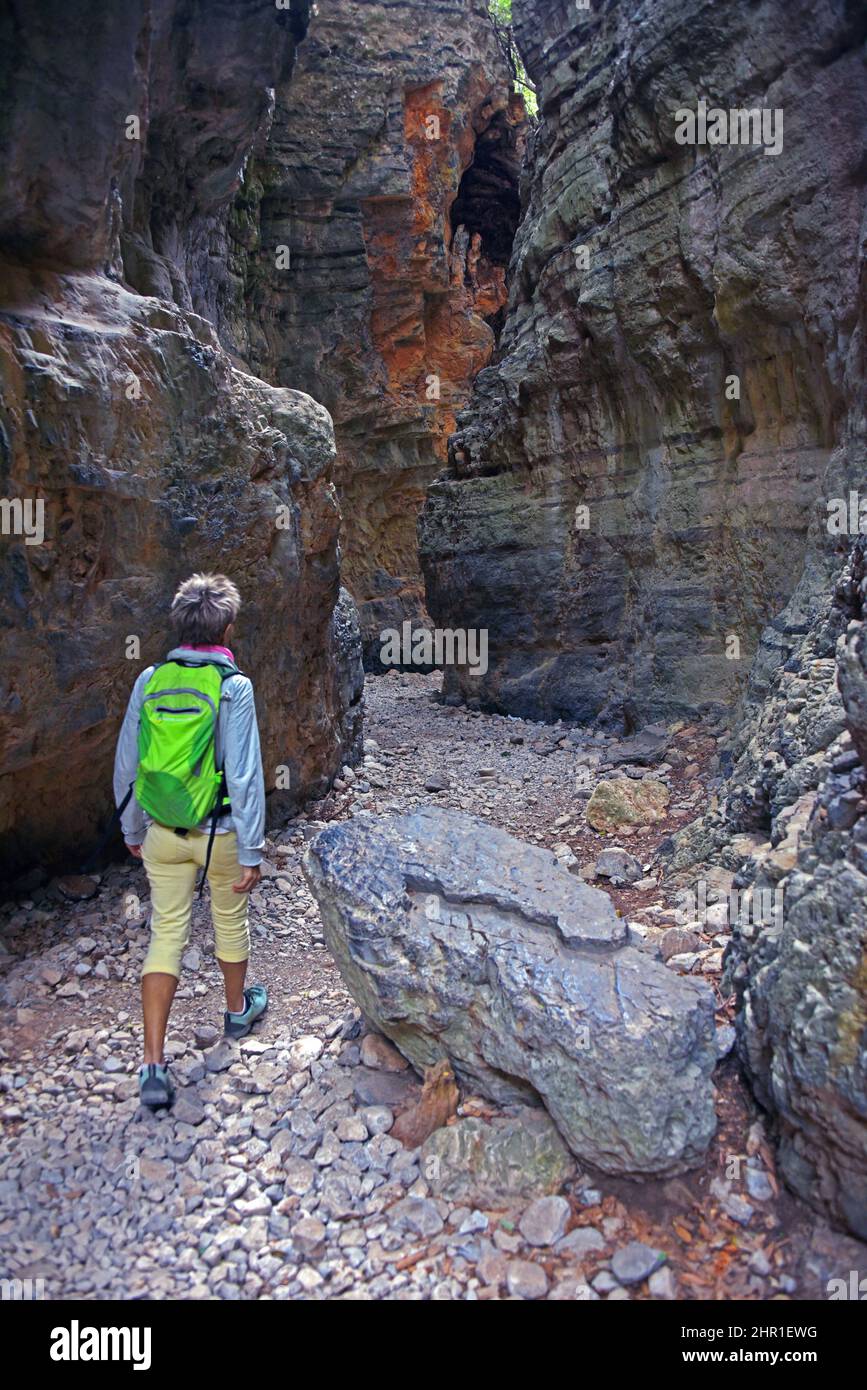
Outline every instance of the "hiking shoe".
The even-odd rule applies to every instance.
[[[153,1109],[170,1106],[174,1098],[174,1087],[169,1076],[167,1064],[144,1064],[139,1070],[140,1104]]]
[[[253,1024],[267,1008],[268,1002],[267,990],[261,985],[254,985],[244,991],[246,1010],[241,1014],[232,1014],[227,1011],[224,1016],[224,1031],[227,1036],[234,1039],[241,1039],[250,1033]]]

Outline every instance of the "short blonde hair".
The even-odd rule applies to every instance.
[[[237,587],[225,575],[197,573],[182,583],[175,594],[171,607],[171,620],[180,642],[185,645],[212,645],[220,642],[228,626],[236,620],[241,606],[241,599]]]

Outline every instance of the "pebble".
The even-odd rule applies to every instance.
[[[611,1262],[612,1272],[621,1285],[630,1285],[641,1283],[651,1275],[665,1260],[664,1254],[640,1242],[630,1242],[629,1244],[616,1251]]]
[[[533,1300],[545,1297],[549,1288],[547,1274],[538,1264],[522,1260],[513,1260],[508,1263],[506,1274],[506,1284],[509,1294],[516,1298]]]
[[[519,1230],[527,1243],[536,1247],[553,1245],[564,1233],[570,1214],[569,1203],[562,1196],[548,1196],[533,1200],[525,1210],[519,1222]]]

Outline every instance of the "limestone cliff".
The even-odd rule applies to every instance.
[[[481,373],[451,446],[449,471],[430,491],[419,532],[430,610],[442,626],[489,629],[490,667],[484,676],[449,670],[446,685],[493,708],[540,717],[593,718],[627,725],[730,702],[742,687],[763,626],[791,597],[805,555],[809,520],[858,473],[857,420],[863,418],[858,371],[858,249],[864,202],[864,15],[848,4],[704,3],[694,0],[579,6],[515,0],[519,42],[540,95],[541,119],[527,171],[499,361]],[[678,144],[676,113],[704,101],[712,107],[782,111],[782,147]]]
[[[336,476],[344,520],[341,543],[344,579],[359,602],[366,660],[376,666],[381,629],[425,615],[417,552],[416,519],[429,480],[444,466],[456,411],[466,403],[473,379],[491,357],[505,293],[506,270],[518,213],[517,180],[525,126],[522,100],[512,92],[509,71],[487,14],[487,0],[411,0],[403,5],[333,0],[314,14],[290,75],[276,83],[272,125],[247,166],[229,225],[228,262],[218,298],[222,338],[265,380],[306,390],[329,409],[334,419],[338,454]]]
[[[71,24],[67,5],[44,0],[5,8],[0,37],[0,158],[3,181],[0,222],[0,490],[5,500],[0,612],[3,646],[0,703],[0,875],[83,857],[109,807],[113,740],[134,676],[166,649],[166,608],[176,581],[197,568],[224,568],[238,583],[246,604],[238,634],[238,655],[256,687],[267,785],[284,806],[321,791],[352,751],[360,733],[360,668],[357,626],[339,601],[338,508],[331,477],[335,441],[328,412],[300,391],[268,385],[233,366],[206,317],[214,267],[242,164],[268,127],[274,83],[290,70],[308,6],[280,12],[264,0],[227,5],[165,1],[114,6],[83,0]]]

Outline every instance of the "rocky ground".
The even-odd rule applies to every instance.
[[[730,1003],[718,990],[729,924],[719,911],[692,925],[675,915],[674,885],[662,885],[655,855],[670,834],[714,804],[722,727],[673,725],[627,741],[440,704],[438,675],[392,675],[368,679],[364,765],[346,771],[329,796],[272,838],[254,906],[255,977],[269,985],[271,1008],[252,1038],[230,1045],[220,1036],[223,1002],[205,908],[199,908],[167,1042],[179,1093],[172,1113],[153,1115],[138,1108],[135,1074],[139,1059],[138,972],[147,941],[147,886],[138,863],[110,866],[87,901],[68,900],[57,882],[37,883],[0,914],[3,1157],[0,1171],[2,1277],[44,1277],[46,1297],[466,1299],[826,1298],[826,1280],[865,1266],[865,1247],[833,1233],[780,1187],[761,1116],[738,1075],[731,1051]],[[558,1193],[515,1205],[458,1205],[433,1195],[418,1155],[389,1134],[396,1118],[418,1094],[418,1081],[389,1046],[367,1031],[324,946],[318,915],[299,868],[305,843],[322,824],[359,811],[402,812],[430,800],[470,812],[554,852],[574,872],[610,890],[636,944],[664,958],[671,969],[703,974],[717,991],[720,1062],[717,1071],[719,1130],[702,1169],[675,1179],[634,1183],[579,1171]],[[491,1117],[490,1105],[464,1094],[458,1114]],[[718,869],[714,886],[727,890],[731,876]]]

